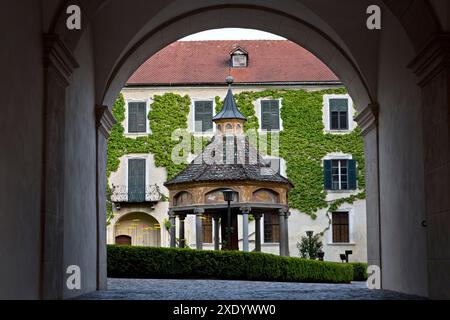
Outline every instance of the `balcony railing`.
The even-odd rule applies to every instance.
[[[111,189],[111,202],[118,203],[122,203],[126,202],[131,203],[154,202],[158,202],[162,199],[162,195],[157,184],[154,185],[147,185],[140,187],[132,187],[130,188],[126,185],[121,185],[117,186],[113,185]]]

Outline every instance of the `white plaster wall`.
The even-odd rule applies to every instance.
[[[153,154],[128,154],[121,157],[119,167],[117,171],[111,173],[109,180],[110,188],[114,185],[119,186],[128,184],[128,159],[139,158],[146,160],[146,185],[152,185],[157,184],[163,194],[168,196],[168,189],[163,185],[167,178],[166,168],[156,167]],[[112,245],[115,241],[114,236],[114,225],[120,218],[129,213],[134,212],[142,212],[150,215],[156,219],[161,226],[161,246],[168,246],[169,244],[168,232],[164,227],[164,220],[168,218],[168,202],[158,202],[154,207],[150,207],[150,205],[135,205],[129,204],[125,207],[119,210],[115,207],[113,207],[113,218],[107,228],[107,243]]]
[[[339,254],[349,250],[354,251],[349,260],[367,262],[366,217],[365,199],[350,205],[344,205],[339,209],[351,211],[351,244],[331,244],[331,231],[325,232],[323,239],[325,260],[334,261],[340,261]],[[170,92],[181,95],[189,95],[192,101],[199,100],[212,100],[217,96],[224,98],[228,88],[224,87],[155,87],[135,88],[127,87],[122,90],[126,101],[141,101],[151,103],[153,96]],[[325,209],[316,211],[317,219],[313,220],[307,215],[302,213],[295,209],[291,209],[292,214],[289,219],[289,239],[291,256],[298,256],[297,243],[307,230],[312,230],[316,233],[321,232],[328,227],[329,221]],[[146,184],[158,184],[166,195],[168,190],[162,185],[166,180],[166,169],[155,167],[153,154],[128,154],[120,158],[119,169],[111,174],[109,181],[111,185],[127,185],[127,163],[129,158],[145,158],[147,163],[146,170]],[[108,243],[114,243],[113,230],[113,224],[124,214],[136,210],[150,214],[162,223],[164,219],[168,219],[168,202],[157,204],[154,209],[132,206],[124,211],[115,211],[115,216],[108,228]],[[186,244],[192,248],[196,248],[195,239],[195,216],[187,216],[185,223]],[[262,252],[279,254],[279,243],[262,243]],[[330,201],[357,193],[361,190],[353,192],[330,192],[325,200]],[[249,224],[249,233],[250,237],[249,246],[250,250],[254,250],[255,230],[255,224],[252,220]],[[238,87],[232,87],[235,94],[245,91],[264,91],[264,87]],[[242,219],[240,215],[238,224],[239,246],[242,251]],[[299,86],[294,89],[304,89],[310,91],[325,89],[318,86]],[[193,112],[190,112],[188,119],[189,130],[193,130]],[[352,157],[338,152],[330,155],[346,158]],[[203,244],[204,249],[214,249],[213,244]],[[286,165],[283,160],[281,173],[285,172]],[[259,102],[255,101],[255,111],[258,112]],[[350,128],[356,128],[356,123],[352,120]],[[263,218],[261,224],[261,234],[263,240]],[[167,234],[165,246],[169,246],[168,235]],[[123,124],[126,129],[127,113]],[[128,137],[139,136],[136,134],[127,134]],[[322,121],[326,121],[327,117],[325,113]],[[177,238],[179,223],[177,219]],[[327,109],[324,104],[323,110]],[[353,107],[351,114],[355,111]],[[285,88],[280,85],[280,89]]]
[[[2,208],[0,212],[0,299],[35,299],[39,297],[40,233],[40,219],[43,133],[42,127],[43,99],[42,34],[41,6],[39,1],[19,1],[5,0],[0,3],[0,30],[2,30],[2,46],[0,52],[0,68],[1,72],[0,83],[2,101],[0,123],[0,201]]]
[[[113,217],[107,227],[107,244],[115,244],[114,228],[115,224],[122,218],[131,213],[144,213],[156,219],[161,227],[161,247],[168,247],[170,244],[169,233],[164,227],[164,220],[168,218],[168,202],[158,202],[153,208],[149,205],[135,204],[137,205],[130,204],[125,207],[120,208],[119,210],[113,206]]]
[[[414,53],[405,36],[400,34],[401,27],[386,14],[384,18],[380,52],[379,92],[378,96],[380,105],[379,122],[380,193],[381,229],[382,279],[384,288],[397,291],[425,296],[428,294],[427,281],[427,270],[426,229],[421,226],[421,222],[425,219],[423,147],[421,109],[421,94],[412,73],[404,67],[414,58]]]
[[[65,172],[61,173],[65,175],[64,202],[64,270],[61,270],[61,277],[67,278],[65,271],[69,265],[78,265],[81,270],[81,290],[68,290],[63,280],[65,297],[72,297],[82,293],[92,291],[96,289],[97,224],[96,219],[96,134],[95,115],[93,110],[94,102],[94,66],[92,49],[92,40],[90,32],[86,32],[75,54],[76,60],[80,63],[80,68],[76,69],[73,75],[73,85],[67,89],[66,126],[66,137]]]
[[[195,100],[209,100],[213,101],[216,96],[219,96],[222,101],[225,97],[228,89],[227,85],[222,87],[159,87],[155,88],[149,87],[127,87],[123,88],[122,92],[126,101],[141,101],[151,104],[154,95],[162,95],[168,92],[181,95],[188,95],[191,99],[191,111],[188,117],[188,130],[193,131],[194,126],[193,105]],[[245,91],[252,91],[257,92],[265,90],[269,88],[259,86],[247,87],[233,86],[233,93],[238,94]],[[318,86],[306,85],[288,87],[291,89],[302,89],[310,91],[315,91],[328,88]],[[260,100],[254,102],[256,114],[259,118]],[[126,111],[125,119],[122,123],[125,129],[127,128],[128,116]],[[125,132],[128,137],[135,137],[143,134],[129,133]],[[286,86],[275,86],[270,89],[286,89]],[[205,134],[212,136],[212,132],[209,134]],[[213,106],[216,106],[214,101]]]

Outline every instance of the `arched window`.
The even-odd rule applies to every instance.
[[[206,204],[219,203],[225,203],[225,202],[222,191],[225,189],[221,188],[220,189],[216,189],[209,192],[205,194],[205,202]],[[238,202],[239,200],[239,194],[238,192],[234,192],[233,198],[233,202]]]
[[[279,203],[279,194],[276,192],[270,189],[259,189],[254,192],[252,196],[252,200],[253,202],[262,203]]]
[[[192,195],[188,192],[184,191],[178,193],[174,196],[173,203],[174,206],[185,206],[190,205],[193,203],[193,199]]]

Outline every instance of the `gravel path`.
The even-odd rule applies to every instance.
[[[421,299],[417,297],[384,290],[370,290],[366,288],[365,282],[354,282],[350,284],[325,284],[303,283],[270,282],[250,281],[210,280],[186,280],[164,279],[108,279],[108,290],[83,295],[78,299],[107,300],[232,300],[349,300],[361,299],[368,300],[401,299]]]

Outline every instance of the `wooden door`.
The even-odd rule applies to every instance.
[[[235,210],[232,210],[231,215],[231,223],[233,230],[232,228],[231,239],[231,243],[229,247],[227,244],[226,248],[229,250],[239,250],[238,241],[238,221],[237,216],[238,218],[237,212],[232,212]],[[227,212],[228,211],[224,210],[221,215],[221,237],[223,242],[227,242],[227,229],[228,225],[227,216]]]
[[[116,244],[119,245],[132,245],[131,236],[125,235],[118,235],[120,236],[116,236],[115,241]]]

